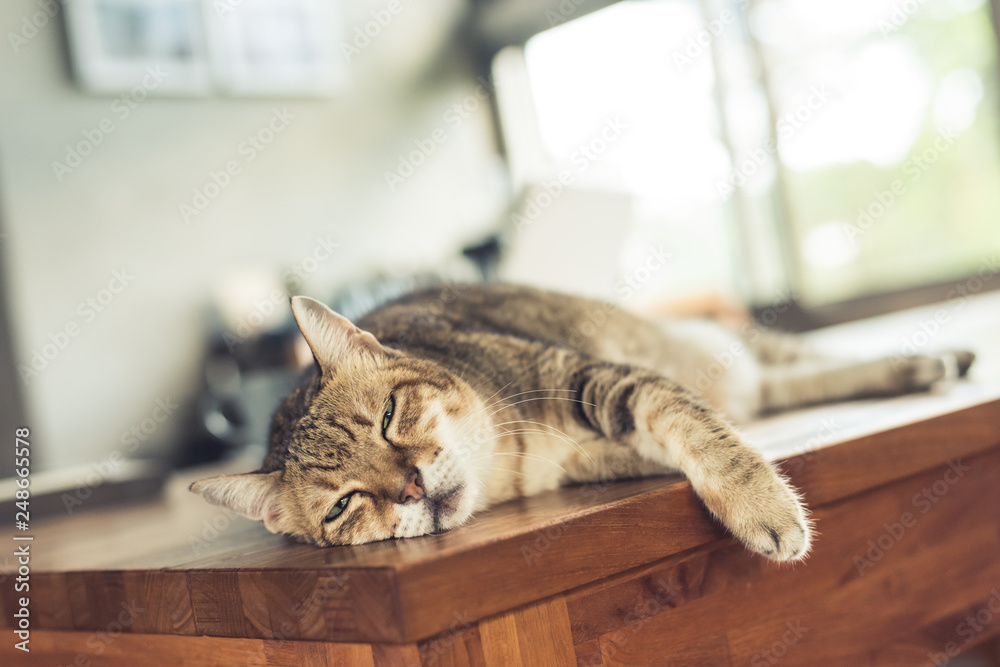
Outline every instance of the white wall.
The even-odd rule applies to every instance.
[[[73,86],[64,70],[60,29],[50,23],[15,53],[8,43],[0,47],[0,202],[5,238],[0,250],[11,299],[15,357],[24,364],[69,325],[76,323],[79,333],[25,386],[31,423],[44,455],[34,461],[42,468],[90,463],[121,447],[122,433],[152,414],[158,399],[184,400],[194,387],[208,324],[206,315],[214,287],[234,272],[248,268],[277,275],[311,254],[322,236],[340,245],[330,260],[323,262],[303,289],[322,295],[325,287],[380,267],[401,270],[431,266],[490,227],[504,202],[505,191],[484,102],[462,123],[449,122],[444,115],[449,105],[467,100],[476,83],[457,75],[430,88],[412,83],[456,21],[464,4],[459,0],[421,3],[419,12],[407,5],[352,64],[353,86],[342,98],[327,100],[146,99],[124,120],[115,115],[112,98],[85,96]],[[185,225],[177,209],[231,159],[241,160],[242,171],[201,214]],[[394,192],[387,187],[383,172],[396,168],[399,155],[440,127],[448,139]],[[116,127],[78,168],[59,183],[51,165],[107,117]],[[276,106],[295,117],[251,163],[237,151],[242,140],[266,126]],[[99,295],[119,269],[135,276],[102,312],[90,316],[80,304]],[[6,36],[41,6],[29,0],[0,2],[0,23]],[[349,33],[384,2],[352,2],[344,9]],[[177,420],[168,420],[138,453],[160,450],[176,435]]]

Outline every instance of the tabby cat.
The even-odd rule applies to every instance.
[[[322,546],[352,544],[417,536],[457,528],[478,511],[502,501],[576,483],[683,471],[709,512],[749,549],[775,561],[798,560],[809,551],[811,530],[806,510],[795,490],[755,448],[747,444],[723,414],[740,421],[765,412],[819,402],[922,390],[946,375],[945,360],[928,355],[860,362],[835,360],[811,352],[797,337],[746,326],[738,333],[708,321],[685,320],[655,324],[601,302],[524,287],[503,285],[422,289],[378,308],[354,324],[310,297],[293,297],[291,309],[316,362],[274,415],[267,457],[257,472],[204,479],[191,486],[207,500],[264,523],[267,529]],[[956,354],[962,374],[972,362],[971,353]]]

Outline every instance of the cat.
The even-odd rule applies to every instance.
[[[812,529],[802,498],[773,465],[745,441],[724,415],[741,422],[763,413],[821,402],[924,390],[947,374],[946,358],[924,355],[856,362],[832,359],[810,350],[798,336],[747,326],[737,333],[711,321],[685,320],[655,324],[607,303],[520,286],[478,286],[421,289],[373,310],[354,324],[316,300],[300,296],[291,298],[292,313],[316,361],[274,414],[265,461],[258,472],[201,479],[190,487],[209,501],[263,523],[267,530],[320,546],[348,545],[448,531],[466,523],[476,512],[503,501],[575,483],[683,472],[708,511],[751,551],[775,561],[796,561],[809,553]],[[950,357],[963,376],[975,356],[963,351]]]

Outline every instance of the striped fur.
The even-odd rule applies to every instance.
[[[755,449],[747,444],[720,411],[745,419],[766,410],[861,394],[878,395],[924,388],[945,374],[939,358],[908,358],[899,369],[882,360],[854,378],[856,366],[811,354],[796,338],[757,330],[736,334],[708,322],[649,323],[608,304],[524,287],[451,286],[421,290],[377,309],[354,325],[315,301],[296,296],[292,308],[317,361],[274,415],[268,456],[259,472],[202,480],[191,487],[208,499],[264,523],[267,529],[319,545],[352,544],[420,535],[458,527],[477,511],[498,502],[570,484],[682,471],[709,511],[751,550],[777,561],[801,559],[809,549],[811,531],[804,506],[795,491]],[[354,491],[346,510],[333,521],[323,521],[337,501]],[[384,434],[381,427],[390,398],[396,407]],[[407,496],[415,481],[423,497]]]

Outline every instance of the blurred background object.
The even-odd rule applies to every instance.
[[[414,284],[502,279],[586,294],[654,315],[706,313],[738,322],[744,312],[780,314],[767,324],[801,330],[996,289],[1000,240],[997,29],[993,4],[971,0],[926,0],[909,11],[890,1],[838,4],[793,1],[585,0],[355,0],[342,2],[247,0],[73,0],[15,0],[0,6],[9,48],[2,49],[0,119],[0,361],[4,429],[27,423],[35,433],[35,472],[60,471],[81,488],[107,460],[149,460],[163,471],[262,446],[271,410],[297,374],[288,296],[310,293],[352,316]]]
[[[215,0],[207,3],[194,0],[83,0],[66,4],[66,22],[72,63],[77,80],[87,92],[117,94],[126,93],[153,71],[164,75],[155,88],[171,94],[206,95],[217,93],[240,95],[305,95],[328,96],[342,89],[348,74],[348,65],[335,48],[344,37],[336,5],[318,0]]]

